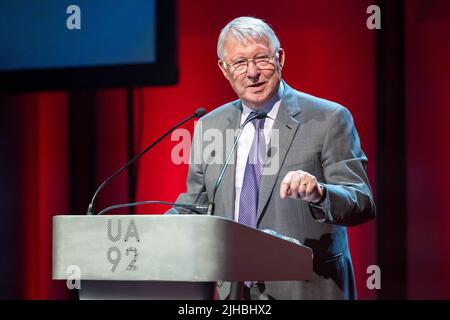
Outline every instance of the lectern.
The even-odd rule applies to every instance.
[[[310,248],[283,239],[218,216],[188,215],[124,215],[94,216],[61,215],[53,217],[53,280],[81,280],[80,299],[212,299],[216,282],[249,280],[264,281],[307,280],[312,278],[312,268],[313,254]]]

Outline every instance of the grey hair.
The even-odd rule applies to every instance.
[[[280,42],[279,40],[270,26],[262,20],[257,18],[244,16],[235,19],[230,22],[222,29],[218,39],[217,50],[218,58],[223,61],[225,57],[224,47],[227,39],[230,34],[236,39],[240,41],[244,41],[253,40],[260,41],[263,39],[267,40],[271,49],[278,53],[280,46]]]

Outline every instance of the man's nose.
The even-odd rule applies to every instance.
[[[248,61],[247,73],[247,77],[250,78],[255,79],[253,78],[258,78],[260,74],[260,70],[257,67],[254,61],[253,60],[249,60],[251,61]]]

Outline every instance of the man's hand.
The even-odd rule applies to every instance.
[[[316,177],[302,170],[296,171],[291,171],[287,173],[282,182],[280,188],[280,197],[283,199],[290,197],[295,199],[299,199],[310,202],[317,203],[321,201],[323,197],[324,193],[323,187],[318,184]]]

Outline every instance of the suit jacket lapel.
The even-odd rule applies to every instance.
[[[234,221],[235,188],[236,164],[237,158],[237,154],[236,149],[233,155],[235,159],[232,159],[225,172],[220,186],[217,192],[222,199],[224,206],[224,212],[219,214]],[[242,113],[242,107],[239,101],[236,101],[234,104],[236,108],[231,112],[228,115],[224,130],[222,131],[224,135],[223,140],[223,163],[225,162],[231,147],[232,143],[227,147],[226,130],[236,130],[239,126],[240,117]],[[218,170],[215,176],[218,177],[222,166],[217,166]]]
[[[279,172],[294,137],[298,129],[300,122],[294,117],[302,111],[299,104],[294,97],[294,90],[284,83],[285,87],[284,92],[278,112],[273,126],[270,144],[271,153],[270,158],[272,162],[277,156],[276,167],[265,166],[263,170],[263,176],[261,182],[257,216],[257,221],[259,221],[271,196],[272,192],[278,192],[278,190],[273,190],[277,177],[278,179]],[[277,131],[279,136],[278,141],[274,138]],[[279,141],[279,146],[274,144]]]

